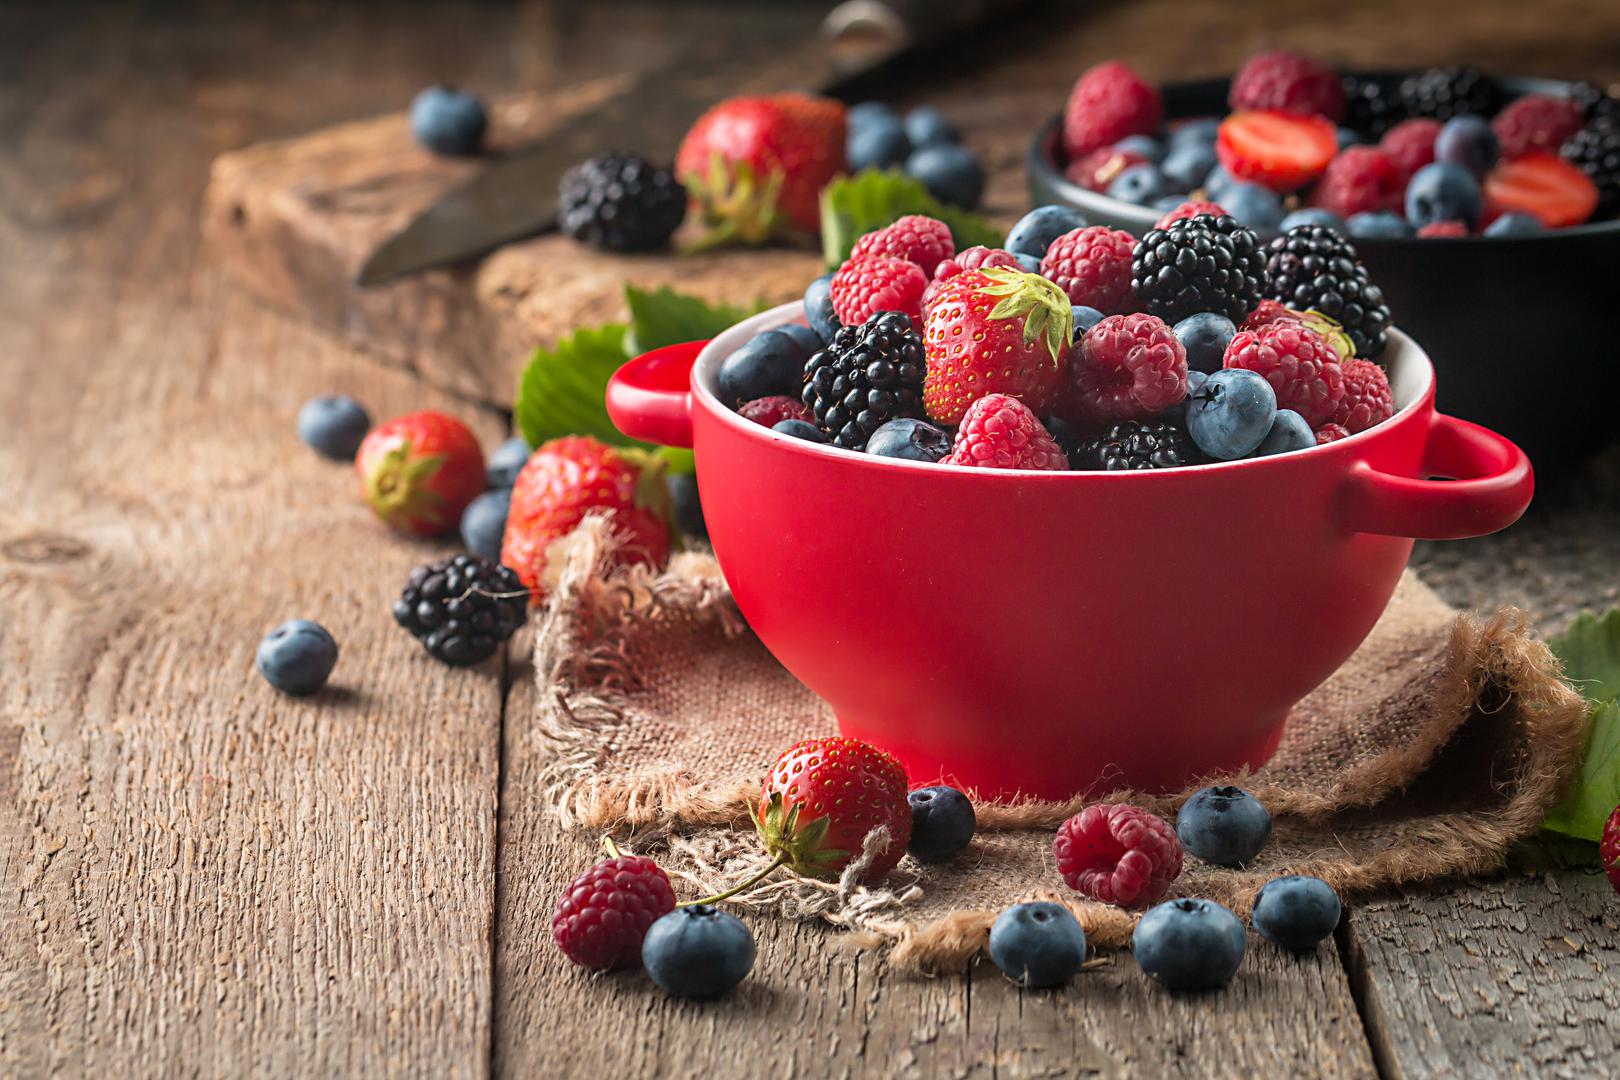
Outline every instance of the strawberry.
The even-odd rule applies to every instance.
[[[1072,329],[1072,306],[1061,288],[1045,278],[1000,266],[959,273],[948,279],[931,300],[924,324],[926,366],[923,403],[931,420],[954,426],[974,401],[989,394],[1002,393],[1022,399],[1034,411],[1045,414],[1056,403],[1065,385]]]
[[[782,234],[816,234],[819,222],[820,189],[845,169],[846,113],[843,104],[829,99],[788,93],[759,97],[738,97],[721,102],[700,117],[682,140],[674,168],[712,229],[703,246],[729,242],[759,244]]]
[[[1616,892],[1620,894],[1620,806],[1617,806],[1607,821],[1601,835],[1599,849],[1600,863]]]
[[[363,497],[379,518],[394,528],[417,536],[438,536],[456,529],[464,509],[486,486],[484,457],[475,436],[462,422],[436,411],[423,411],[399,417],[373,429],[362,442],[355,456]]]
[[[800,741],[780,755],[765,778],[755,818],[756,828],[768,854],[805,876],[833,878],[861,851],[868,832],[885,825],[890,833],[889,847],[874,860],[865,878],[869,881],[881,878],[899,862],[910,840],[912,817],[907,797],[908,785],[904,769],[893,756],[861,740],[839,736]]]
[[[1542,153],[1532,153],[1517,159],[1500,163],[1483,179],[1486,219],[1493,220],[1504,213],[1516,211],[1534,215],[1549,229],[1585,223],[1597,207],[1599,196],[1597,188],[1582,170],[1557,155]]]
[[[608,446],[589,436],[565,436],[543,444],[528,458],[512,490],[501,558],[539,598],[549,544],[573,531],[588,513],[607,513],[619,542],[612,553],[613,566],[644,564],[659,568],[667,560],[671,545],[671,502],[660,462],[643,451]]]
[[[1303,186],[1321,174],[1338,151],[1334,124],[1321,116],[1302,116],[1270,111],[1241,111],[1230,114],[1220,125],[1216,147],[1220,162],[1234,177],[1261,184],[1277,192],[1288,192]]]

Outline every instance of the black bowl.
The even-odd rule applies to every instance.
[[[1383,289],[1397,325],[1423,343],[1436,366],[1438,403],[1443,410],[1498,430],[1520,444],[1546,476],[1620,435],[1620,341],[1606,320],[1620,311],[1620,222],[1604,222],[1524,236],[1353,241],[1374,281]],[[1032,206],[1059,202],[1080,209],[1090,221],[1142,235],[1162,213],[1118,200],[1067,181],[1060,170],[1058,115],[1038,130],[1027,161]],[[1176,119],[1220,115],[1226,110],[1227,80],[1171,84],[1162,88],[1167,118]],[[1509,77],[1501,80],[1509,98],[1532,92],[1568,95],[1569,82]],[[1400,73],[1378,73],[1375,78],[1398,82]]]

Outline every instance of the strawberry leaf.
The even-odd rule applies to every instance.
[[[1600,617],[1586,612],[1577,617],[1563,634],[1547,642],[1563,665],[1565,678],[1595,704],[1579,774],[1564,798],[1542,825],[1547,829],[1585,840],[1598,841],[1607,818],[1620,803],[1620,708],[1615,699],[1620,693],[1620,609],[1613,609]]]
[[[821,231],[824,254],[829,267],[836,267],[846,260],[856,240],[867,233],[884,227],[906,214],[921,214],[943,221],[949,226],[958,250],[977,245],[996,247],[1002,243],[1003,233],[978,215],[943,203],[931,195],[923,184],[897,170],[882,171],[869,169],[835,180],[821,191]]]
[[[767,306],[762,300],[745,307],[729,304],[710,304],[696,297],[676,292],[667,287],[649,291],[626,284],[624,292],[631,319],[624,343],[626,353],[635,355],[665,346],[711,338],[745,318],[757,313]]]
[[[607,416],[604,398],[607,379],[631,357],[625,348],[626,324],[610,323],[602,326],[581,328],[558,341],[554,349],[538,348],[521,375],[514,406],[514,424],[530,446],[537,447],[548,440],[570,434],[589,435],[609,444],[647,446],[623,436]]]
[[[1573,620],[1563,634],[1549,640],[1548,645],[1564,666],[1565,677],[1590,700],[1598,702],[1620,697],[1620,608],[1614,608],[1600,617],[1590,612],[1583,612]]]

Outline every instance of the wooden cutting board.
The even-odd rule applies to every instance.
[[[554,233],[512,244],[480,260],[362,290],[354,280],[372,251],[445,192],[467,181],[491,159],[439,159],[416,146],[401,112],[229,152],[215,160],[205,202],[204,231],[213,258],[263,300],[323,325],[391,363],[412,368],[433,385],[476,400],[509,407],[519,372],[536,345],[550,345],[573,328],[623,317],[622,285],[673,287],[710,300],[781,302],[798,296],[822,267],[818,251],[788,249],[734,250],[692,255],[610,255]],[[951,115],[992,173],[987,214],[1010,222],[1026,203],[1021,162],[1028,131],[1057,105],[1045,92],[990,96],[965,88],[936,102]],[[618,88],[606,80],[497,101],[491,108],[491,157],[537,136],[563,117],[589,107]]]

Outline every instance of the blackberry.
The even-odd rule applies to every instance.
[[[1370,142],[1375,142],[1405,117],[1401,102],[1382,81],[1354,76],[1345,76],[1343,83],[1346,104],[1343,125],[1357,133]]]
[[[1580,109],[1585,119],[1591,121],[1606,117],[1620,117],[1620,99],[1616,99],[1601,85],[1583,81],[1577,83],[1572,87],[1570,97]]]
[[[802,400],[813,412],[817,424],[837,446],[862,451],[873,432],[892,418],[923,418],[922,394],[925,371],[924,343],[913,329],[910,317],[902,312],[878,311],[860,325],[840,328],[827,348],[815,353],[805,364]]]
[[[515,572],[493,560],[465,553],[416,567],[393,608],[396,621],[420,641],[433,657],[451,666],[468,666],[488,659],[526,621],[528,595]]]
[[[1340,324],[1352,342],[1356,356],[1370,359],[1382,354],[1387,344],[1387,330],[1391,323],[1391,313],[1380,288],[1371,282],[1352,245],[1335,230],[1322,226],[1306,225],[1295,228],[1270,242],[1267,261],[1268,297],[1298,311],[1314,310]]]
[[[1123,421],[1110,427],[1099,437],[1086,445],[1081,460],[1092,468],[1108,471],[1164,469],[1201,463],[1202,459],[1185,431],[1172,422]]]
[[[1433,68],[1405,77],[1400,83],[1399,94],[1405,113],[1412,117],[1427,117],[1442,121],[1464,114],[1475,114],[1489,119],[1499,111],[1503,103],[1503,92],[1496,79],[1470,64],[1442,68]]]
[[[1569,139],[1561,149],[1562,156],[1583,171],[1598,189],[1599,201],[1594,217],[1611,217],[1620,212],[1620,116],[1595,119]]]
[[[560,181],[559,224],[562,231],[577,240],[614,252],[650,251],[663,247],[684,219],[688,193],[669,168],[660,167],[637,155],[611,152],[596,155],[570,168]]]
[[[1238,324],[1258,304],[1265,286],[1265,258],[1256,234],[1229,216],[1199,215],[1174,221],[1167,228],[1150,230],[1136,247],[1133,259],[1133,290],[1148,312],[1172,324],[1195,313],[1209,311],[1221,314]]]

